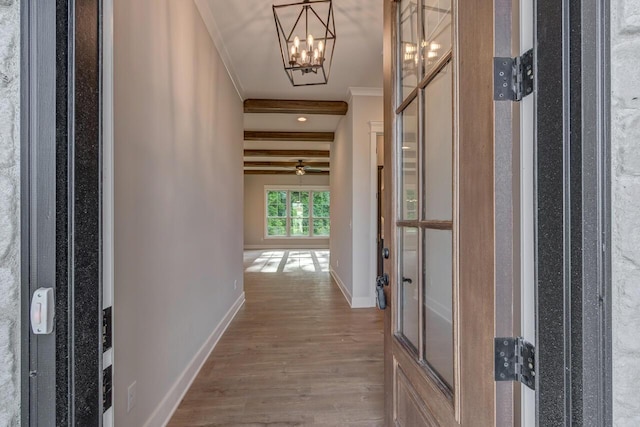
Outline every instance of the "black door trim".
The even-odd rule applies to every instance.
[[[541,0],[536,3],[536,184],[537,364],[538,393],[537,398],[538,424],[559,426],[578,425],[612,425],[611,368],[610,170],[609,1],[582,2]]]

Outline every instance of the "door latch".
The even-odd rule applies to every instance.
[[[389,284],[389,276],[385,272],[382,276],[377,276],[376,281],[376,303],[378,308],[382,310],[386,309],[386,299],[383,288]]]
[[[54,296],[53,288],[39,288],[34,292],[31,303],[30,312],[30,318],[33,334],[50,334],[53,329],[54,313],[55,311]]]

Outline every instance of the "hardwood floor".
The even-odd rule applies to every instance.
[[[169,426],[378,426],[383,424],[383,315],[376,309],[351,309],[328,273],[328,251],[272,250],[270,251],[246,251],[244,281],[246,301],[205,364],[171,420]]]

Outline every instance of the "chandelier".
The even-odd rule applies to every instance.
[[[278,5],[273,5],[274,18],[277,32],[284,69],[293,86],[302,86],[327,84],[331,67],[336,37],[332,0],[305,0],[298,3]]]

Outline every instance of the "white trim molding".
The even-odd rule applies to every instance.
[[[352,309],[365,308],[370,308],[375,307],[375,296],[357,297],[353,297],[351,293],[338,275],[332,267],[330,267],[330,275],[334,280],[344,296],[347,302]]]
[[[370,236],[374,236],[373,241],[369,249],[369,256],[368,283],[371,284],[370,289],[370,295],[367,299],[367,302],[362,301],[362,304],[370,304],[361,307],[375,307],[375,290],[373,285],[376,281],[377,269],[377,192],[378,159],[377,150],[377,139],[378,135],[383,135],[384,131],[384,125],[383,121],[369,121],[370,143],[370,184],[371,182],[369,199],[370,203]]]
[[[354,96],[370,96],[383,97],[383,89],[376,87],[348,87],[348,97],[349,99]]]
[[[166,426],[170,420],[188,390],[211,353],[245,301],[245,294],[243,291],[213,331],[209,337],[195,355],[148,419],[144,424],[145,427],[160,426]]]
[[[334,280],[343,294],[349,305],[351,308],[352,302],[352,297],[350,292],[341,279],[332,267],[330,267],[330,274],[331,276]]]

